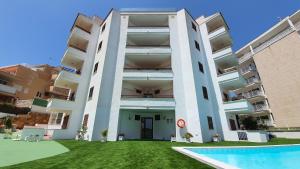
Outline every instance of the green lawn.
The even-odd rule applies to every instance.
[[[195,160],[176,152],[171,149],[172,146],[238,146],[282,144],[299,144],[300,140],[274,139],[267,143],[261,144],[257,143],[241,142],[232,142],[210,143],[201,144],[173,143],[161,141],[134,141],[112,142],[103,143],[99,142],[92,142],[67,140],[57,141],[69,149],[69,152],[48,158],[32,161],[8,167],[6,168],[38,169],[42,168],[44,169],[51,168],[56,169],[67,168],[74,169],[78,168],[82,169],[93,168],[109,168],[113,169],[122,168],[132,168],[136,169],[147,168],[178,168],[182,169],[187,168],[210,168],[210,167]]]
[[[8,166],[14,164],[35,160],[48,157],[57,155],[69,151],[67,148],[58,143],[54,141],[29,142],[21,141],[15,141],[8,139],[0,139],[0,167],[4,166]]]

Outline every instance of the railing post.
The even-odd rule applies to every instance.
[[[288,16],[287,22],[288,20],[288,23],[292,29],[296,31],[296,28]]]

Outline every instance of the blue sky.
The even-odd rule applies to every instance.
[[[66,48],[66,43],[70,29],[78,12],[88,15],[97,15],[104,18],[111,8],[178,8],[176,9],[186,8],[196,18],[201,15],[209,15],[219,11],[222,12],[231,30],[231,34],[234,42],[234,50],[238,49],[279,21],[279,17],[284,17],[291,14],[300,8],[300,0],[226,0],[137,0],[50,0],[46,1],[38,0],[0,0],[0,66],[22,63],[35,64],[40,64],[45,63],[58,66]]]

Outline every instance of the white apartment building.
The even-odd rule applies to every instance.
[[[55,86],[70,89],[70,96],[68,100],[52,99],[48,105],[48,109],[52,114],[52,121],[59,119],[57,124],[67,124],[66,129],[53,129],[53,138],[65,139],[75,138],[77,131],[83,126],[87,127],[86,140],[98,140],[102,137],[100,133],[108,129],[108,141],[116,141],[121,134],[127,139],[149,139],[170,140],[171,136],[175,136],[177,141],[184,141],[184,135],[188,132],[193,135],[191,142],[209,142],[215,134],[219,134],[222,139],[235,141],[239,140],[266,141],[265,133],[256,132],[238,131],[237,114],[249,114],[254,112],[254,107],[246,100],[231,94],[231,91],[246,86],[246,81],[237,69],[238,60],[231,48],[232,42],[226,23],[220,12],[208,17],[200,17],[196,20],[184,9],[180,10],[166,9],[124,9],[120,10],[111,10],[104,20],[94,17],[89,17],[79,14],[72,28],[68,42],[67,50],[60,63],[67,68],[61,72],[55,82]]]

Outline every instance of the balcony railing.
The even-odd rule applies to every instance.
[[[232,73],[237,71],[237,67],[229,67],[231,68],[224,69],[222,73],[221,74],[219,71],[218,76],[221,76],[227,74]]]
[[[256,68],[252,66],[247,66],[249,67],[244,67],[240,69],[241,73],[244,74],[251,71],[256,71]]]
[[[72,73],[79,75],[81,74],[81,71],[80,70],[76,70],[64,67],[63,66],[62,70]]]
[[[264,96],[264,93],[262,91],[256,90],[258,91],[252,91],[244,93],[243,94],[244,97],[248,99],[251,98],[259,96]]]
[[[251,84],[260,82],[261,81],[257,78],[250,78],[246,80],[248,85]]]
[[[256,112],[269,110],[269,109],[268,105],[264,104],[257,104],[252,106],[254,106],[254,109]]]
[[[124,70],[127,71],[138,71],[142,70],[149,71],[168,71],[172,69],[170,68],[144,68],[140,67],[134,68],[126,68],[125,66]]]
[[[172,95],[155,95],[151,93],[143,93],[145,94],[137,95],[121,95],[122,100],[123,99],[128,98],[174,98],[174,96]]]

